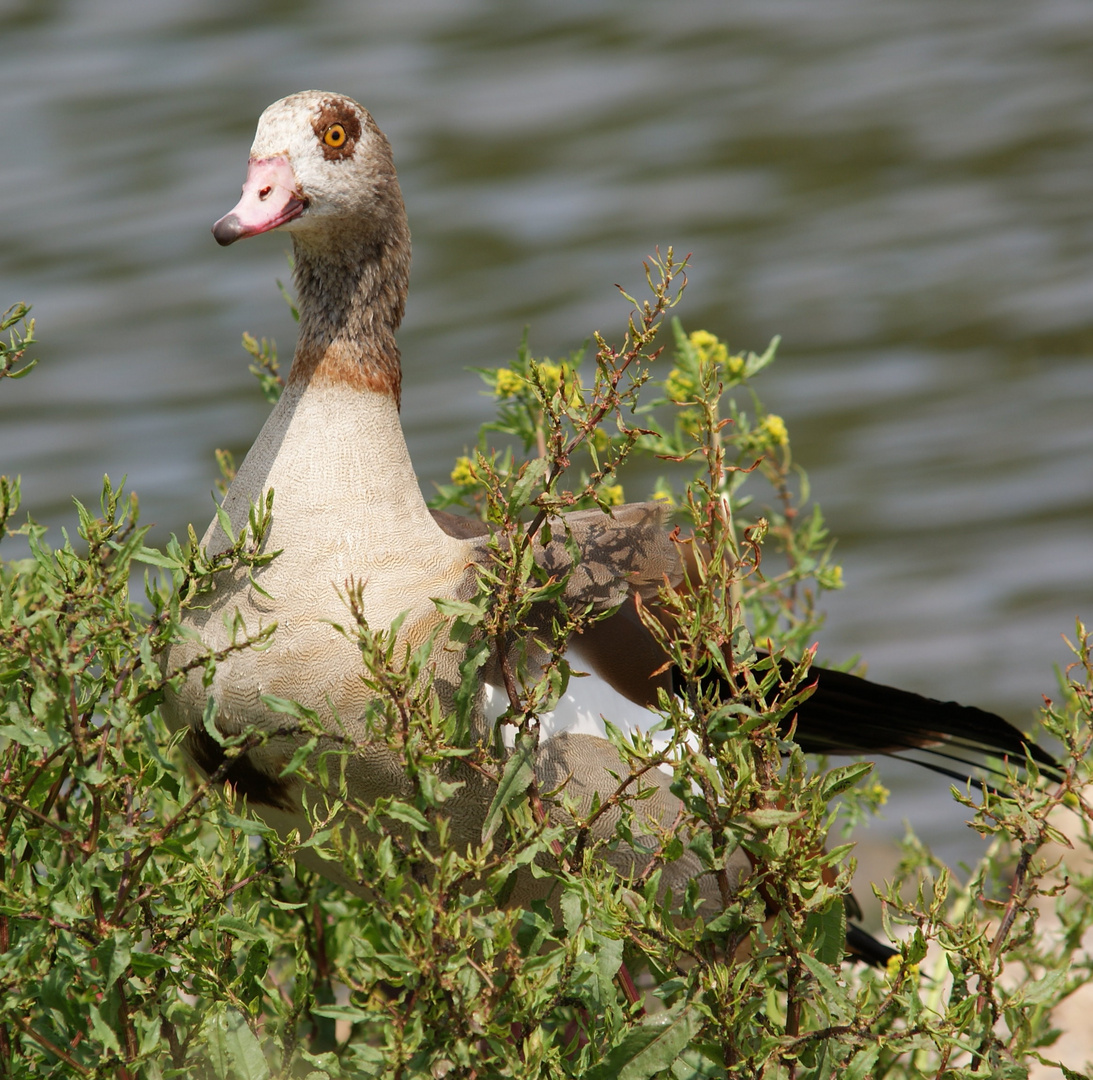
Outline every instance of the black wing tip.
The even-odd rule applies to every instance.
[[[877,968],[886,968],[892,959],[900,956],[900,952],[874,937],[858,925],[848,922],[846,929],[846,954],[849,958]]]
[[[1050,779],[1059,783],[1065,775],[1061,763],[1000,715],[977,707],[944,701],[870,681],[851,674],[814,665],[808,673],[816,688],[798,711],[799,741],[808,740],[807,719],[815,719],[819,738],[829,740],[829,752],[867,753],[918,750],[970,766],[981,765],[980,758],[989,756],[1007,760],[1015,768],[1027,771],[1028,758]],[[831,730],[841,713],[853,727],[839,746],[839,732]],[[975,777],[934,767],[936,771],[985,787],[982,781]],[[792,666],[788,659],[781,662],[783,671]],[[988,767],[987,771],[1003,776],[1002,770]],[[958,757],[956,751],[974,758]]]
[[[1030,760],[1046,778],[1059,783],[1065,778],[1062,764],[1001,716],[976,707],[943,701],[871,681],[846,672],[813,664],[807,676],[814,689],[785,722],[797,717],[796,742],[805,752],[826,753],[899,755],[916,751],[963,766],[963,771],[915,758],[907,759],[957,781],[995,792],[989,781],[973,775],[978,770],[1004,778],[1004,769],[986,764],[982,758],[998,758],[1009,762],[1017,771],[1026,771]],[[794,671],[794,661],[784,657],[777,662],[784,679]],[[683,682],[681,672],[672,670],[673,689],[679,694]]]

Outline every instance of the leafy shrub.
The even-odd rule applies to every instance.
[[[97,515],[77,503],[79,537],[51,547],[39,524],[14,525],[19,481],[0,479],[0,535],[25,552],[0,568],[0,1077],[621,1077],[1021,1076],[1052,1042],[1051,1009],[1092,974],[1080,943],[1093,918],[1088,865],[1062,866],[1056,845],[1088,853],[1090,810],[1080,795],[1093,718],[1093,667],[1081,626],[1060,703],[1044,710],[1043,727],[1065,746],[1070,766],[1062,785],[1018,781],[968,807],[995,843],[965,882],[908,837],[898,879],[883,888],[885,928],[901,949],[886,971],[843,964],[844,898],[854,868],[848,844],[823,845],[882,797],[865,763],[812,767],[776,727],[804,695],[821,591],[841,584],[822,517],[792,459],[784,422],[764,409],[752,386],[776,352],[733,354],[712,335],[674,327],[669,361],[655,345],[683,279],[670,253],[647,268],[650,299],[637,301],[618,347],[596,335],[594,370],[579,357],[535,361],[523,345],[512,365],[480,372],[499,409],[473,453],[459,459],[436,504],[461,507],[493,523],[496,560],[474,602],[446,605],[466,649],[464,695],[450,716],[429,684],[428,647],[404,657],[390,628],[368,628],[350,589],[344,631],[357,639],[374,702],[373,730],[403,757],[410,782],[407,798],[357,806],[339,779],[338,755],[297,754],[289,766],[332,794],[316,802],[313,834],[283,841],[221,790],[231,760],[256,744],[253,732],[225,744],[226,764],[207,781],[187,773],[156,709],[177,671],[161,671],[160,656],[213,575],[229,563],[260,566],[272,502],[259,507],[229,553],[210,561],[192,533],[161,551],[147,546],[134,499],[105,481]],[[539,786],[527,762],[538,720],[572,676],[559,643],[590,615],[556,605],[560,587],[527,554],[558,510],[616,503],[644,483],[702,540],[704,588],[662,597],[680,627],[666,647],[687,678],[687,701],[664,699],[661,737],[613,738],[630,771],[588,816]],[[632,839],[634,781],[660,764],[671,768],[686,815],[654,854],[671,859],[686,846],[705,868],[724,875],[729,856],[742,846],[761,866],[716,914],[696,910],[694,894],[664,895],[657,857],[632,881],[613,871],[591,834],[592,819],[613,814],[617,841]],[[553,625],[533,624],[552,656],[541,679],[509,671],[512,754],[467,743],[472,691],[491,643],[524,633],[542,601],[556,604]],[[452,845],[443,807],[470,774],[497,787],[482,843],[463,850]],[[348,862],[372,892],[361,899],[293,865],[302,845]],[[21,305],[4,316],[0,377],[26,374],[34,326]],[[514,909],[504,902],[519,874],[552,877],[558,902]],[[270,397],[279,392],[275,348],[245,341]],[[709,698],[697,677],[714,663],[739,689],[732,703]],[[802,660],[788,681],[752,640]],[[269,702],[306,726],[319,722],[291,702]],[[1054,902],[1055,932],[1037,922],[1046,901]],[[130,598],[130,585],[143,567],[145,602]],[[219,657],[203,654],[190,663],[211,674]]]

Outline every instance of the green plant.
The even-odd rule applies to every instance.
[[[337,779],[349,747],[314,758],[304,746],[288,765],[332,794],[314,805],[315,833],[283,841],[221,792],[220,780],[254,734],[224,743],[225,765],[207,781],[186,777],[155,708],[172,678],[157,658],[223,565],[260,566],[271,504],[260,506],[226,555],[208,560],[193,533],[162,551],[148,547],[135,500],[106,481],[98,514],[78,505],[78,536],[52,548],[38,524],[14,525],[19,483],[0,480],[0,522],[7,542],[26,549],[0,566],[0,1076],[241,1077],[628,1077],[1020,1076],[1051,1041],[1051,1007],[1091,976],[1079,942],[1093,922],[1089,869],[1053,867],[1061,813],[1079,821],[1068,843],[1088,851],[1090,812],[1080,794],[1093,720],[1091,644],[1080,626],[1061,704],[1045,710],[1044,727],[1063,742],[1071,764],[1063,785],[1013,782],[974,810],[979,827],[995,837],[989,856],[964,883],[909,838],[899,879],[884,888],[886,929],[901,940],[901,957],[883,972],[842,963],[849,847],[823,848],[839,817],[867,814],[879,795],[864,763],[814,767],[778,735],[777,721],[801,699],[822,590],[841,584],[823,521],[792,458],[784,423],[764,409],[752,386],[776,351],[732,355],[714,336],[673,325],[670,363],[657,346],[684,279],[670,252],[647,267],[650,299],[637,301],[618,345],[596,335],[593,363],[534,361],[524,344],[512,365],[481,372],[500,414],[437,497],[492,523],[494,559],[474,600],[445,608],[467,649],[463,692],[448,710],[429,680],[430,645],[405,658],[390,628],[366,626],[350,588],[343,631],[357,640],[373,698],[372,728],[406,763],[405,796],[357,806]],[[680,629],[666,645],[686,678],[686,700],[664,699],[661,737],[614,737],[629,771],[589,814],[538,788],[524,752],[537,739],[537,717],[574,677],[560,643],[598,613],[559,602],[564,586],[534,564],[534,543],[565,532],[553,514],[573,507],[616,504],[644,483],[696,534],[704,587],[661,596]],[[632,880],[622,880],[592,838],[590,819],[612,814],[617,839],[631,842],[640,776],[667,766],[687,815],[651,855],[670,859],[686,849],[725,883],[723,911],[697,911],[695,895],[665,896],[656,857]],[[479,668],[491,647],[532,626],[550,660],[534,679],[516,663],[506,671],[512,752],[468,741]],[[444,810],[459,783],[497,785],[481,843],[454,845]],[[373,887],[367,901],[292,866],[302,844],[351,863]],[[0,377],[26,373],[34,326],[21,306],[4,316]],[[529,875],[554,881],[556,901],[515,908],[506,901]],[[247,339],[268,395],[278,392],[275,348]],[[709,696],[698,675],[717,664],[738,690],[731,703]],[[725,867],[741,848],[762,868],[734,890]],[[789,680],[752,645],[765,641],[800,661]],[[1037,927],[1037,896],[1052,898],[1062,930],[1054,938]],[[137,567],[145,567],[145,607],[128,594]],[[286,700],[274,705],[319,732],[317,720]],[[190,663],[210,675],[219,657],[203,653]],[[231,648],[262,647],[241,635]],[[335,827],[348,814],[359,832]]]

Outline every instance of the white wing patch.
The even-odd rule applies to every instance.
[[[629,737],[637,732],[647,732],[662,719],[659,714],[629,700],[593,672],[584,676],[572,677],[564,694],[553,711],[539,715],[540,741],[546,741],[564,733],[590,735],[606,739],[607,733],[604,718]],[[488,721],[495,724],[508,707],[508,699],[503,689],[486,683],[484,709]],[[652,733],[651,740],[655,749],[664,750],[670,741],[670,731],[663,730]],[[505,724],[502,734],[504,745],[511,750],[514,745],[516,728]],[[580,670],[581,666],[579,651],[570,648],[568,656],[575,669]],[[664,766],[665,771],[671,774],[671,767]]]

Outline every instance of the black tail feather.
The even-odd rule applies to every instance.
[[[907,759],[961,783],[974,782],[990,790],[990,785],[972,774],[978,770],[1002,779],[1004,770],[984,762],[984,757],[1006,758],[1014,769],[1024,769],[1029,758],[1051,780],[1060,781],[1063,774],[1058,762],[1002,717],[978,708],[938,700],[880,684],[840,671],[813,666],[807,677],[814,689],[783,722],[785,731],[796,720],[795,740],[806,753],[896,754],[917,753]],[[789,679],[795,667],[792,661],[785,659],[778,662],[782,678]],[[680,673],[673,676],[677,692],[682,690]],[[964,768],[952,768],[947,761]]]
[[[899,951],[883,943],[855,924],[848,922],[846,928],[846,953],[848,957],[878,968],[885,968],[892,958],[900,955]]]
[[[797,709],[796,741],[810,752],[887,753],[915,750],[970,767],[982,766],[981,757],[985,755],[1008,759],[1012,766],[1022,769],[1029,758],[1050,778],[1057,781],[1063,776],[1057,761],[1002,717],[975,707],[940,701],[873,682],[844,672],[814,667],[808,673],[816,689]],[[934,762],[914,759],[929,768],[959,780],[969,780],[968,773],[956,772]],[[792,663],[783,659],[780,666],[785,677],[792,673]],[[1001,770],[987,769],[1001,777]]]

